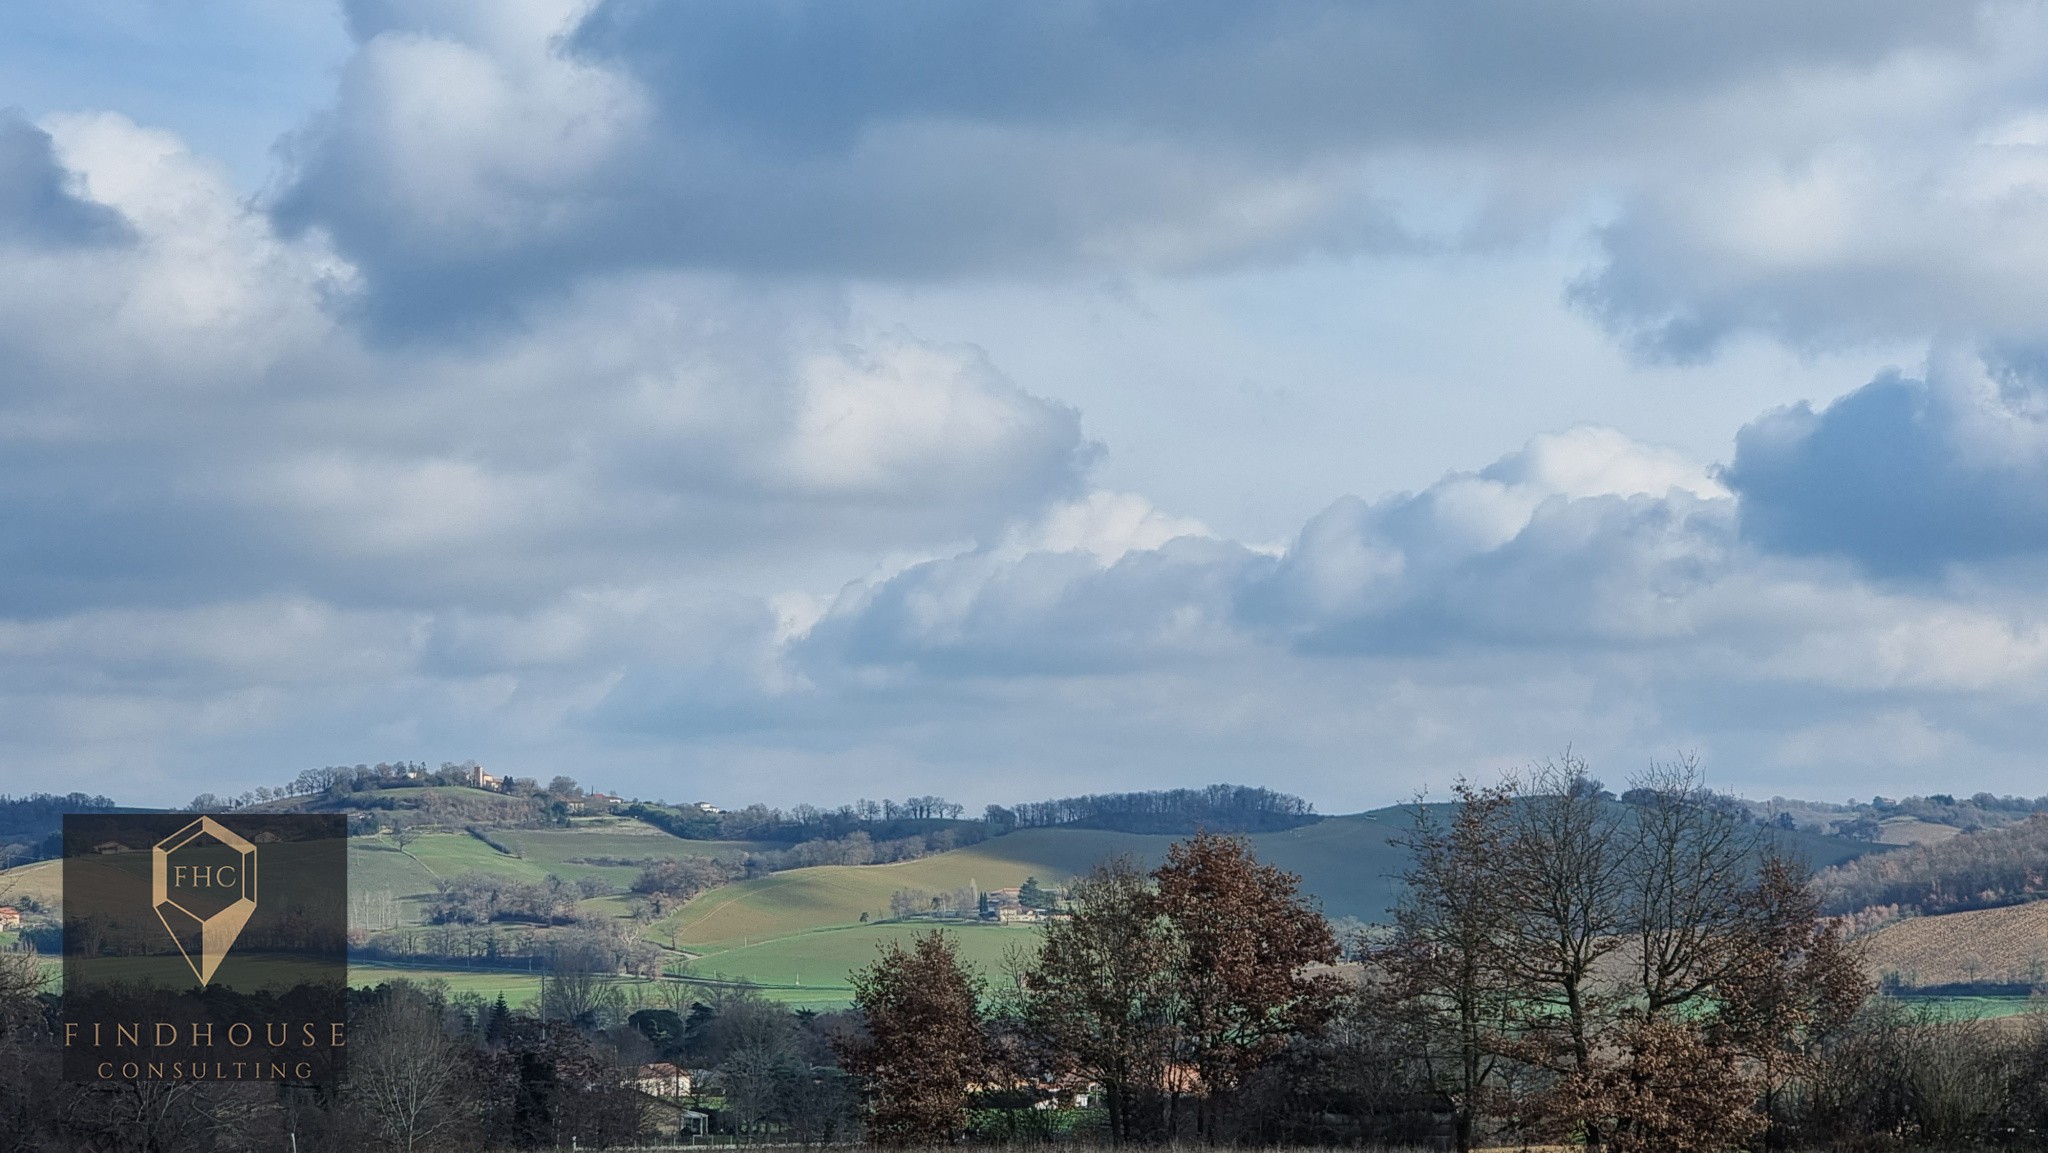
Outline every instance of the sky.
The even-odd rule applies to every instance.
[[[1558,0],[1042,0],[696,0],[84,0],[0,8],[0,792],[85,790],[156,805],[276,783],[318,765],[452,760],[667,800],[792,804],[936,793],[970,804],[1227,781],[1295,791],[1332,813],[1386,804],[1573,750],[1610,784],[1687,753],[1721,786],[1755,798],[2048,791],[2048,5],[1987,0]]]

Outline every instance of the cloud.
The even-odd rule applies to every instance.
[[[1769,413],[1742,429],[1726,482],[1740,493],[1744,536],[1781,553],[1844,555],[1881,574],[1932,577],[1953,564],[2041,554],[2048,546],[2048,383],[2025,358],[1992,361],[1951,351],[1930,361],[1927,380],[1888,373],[1818,411],[1803,403]]]
[[[1683,628],[1683,593],[1725,567],[1732,526],[1732,502],[1705,470],[1663,450],[1634,444],[1612,430],[1590,427],[1535,438],[1526,448],[1475,474],[1451,474],[1425,491],[1370,502],[1346,497],[1311,520],[1270,578],[1244,593],[1247,615],[1313,649],[1345,651],[1431,647],[1462,637],[1498,642],[1578,639],[1587,644],[1626,643]]]
[[[1818,725],[1788,735],[1778,749],[1778,759],[1790,766],[1824,765],[1842,760],[1846,756],[1891,767],[1928,768],[1945,758],[1953,757],[1967,745],[1958,735],[1931,725],[1915,710],[1880,711],[1877,715]]]
[[[1936,756],[1996,787],[2030,772],[2048,671],[2048,618],[2038,601],[2043,446],[2038,15],[2017,4],[1825,3],[1190,3],[651,4],[638,0],[351,2],[354,45],[329,110],[286,142],[283,178],[253,204],[176,136],[108,112],[0,120],[0,713],[0,758],[162,800],[200,768],[252,785],[311,760],[478,756],[520,773],[585,763],[616,787],[820,801],[901,789],[987,799],[1238,777],[1301,790],[1336,808],[1576,745],[1617,761],[1693,746],[1742,784],[1849,781],[1864,793]],[[1683,360],[1754,331],[1800,346],[1937,340],[1925,379],[1885,377],[1830,405],[1783,408],[1748,425],[1725,472],[1600,426],[1573,427],[1407,492],[1336,498],[1281,546],[1246,543],[1104,471],[1081,416],[973,345],[929,339],[855,305],[1013,278],[1114,296],[1151,276],[1205,278],[1220,309],[1266,310],[1287,339],[1401,302],[1354,253],[1401,254],[1418,265],[1495,246],[1584,257],[1575,301],[1643,353]],[[1334,256],[1346,271],[1279,291],[1244,270]],[[1420,390],[1430,371],[1344,368],[1340,387]],[[1904,750],[1893,766],[1844,734],[1867,729]],[[1125,363],[1176,384],[1151,349]],[[1400,411],[1392,390],[1342,411]],[[1306,283],[1326,306],[1293,315]]]
[[[36,248],[112,243],[124,239],[127,233],[118,215],[75,194],[53,154],[49,135],[10,111],[0,110],[0,245]]]
[[[364,281],[317,233],[286,237],[175,137],[109,113],[52,117],[37,131],[54,180],[91,220],[114,221],[120,241],[17,250],[0,287],[0,708],[17,719],[0,741],[15,763],[80,765],[115,787],[160,792],[195,756],[277,766],[315,749],[444,745],[452,757],[482,738],[561,748],[584,718],[631,699],[759,704],[789,679],[775,655],[776,617],[759,588],[822,595],[881,555],[957,549],[1072,498],[1096,453],[1071,409],[1022,391],[974,348],[850,325],[833,291],[752,286],[708,275],[636,274],[587,283],[516,331],[457,345],[396,345],[370,340],[353,318]]]
[[[265,595],[280,587],[359,604],[535,603],[572,586],[664,580],[682,556],[708,568],[768,555],[920,547],[974,537],[1073,492],[1094,453],[1072,410],[1021,391],[971,347],[930,345],[907,333],[848,329],[831,293],[762,291],[708,277],[638,276],[589,285],[512,335],[455,349],[376,345],[347,319],[359,277],[317,237],[283,238],[228,190],[222,172],[184,152],[173,137],[103,114],[51,121],[66,178],[134,234],[127,245],[46,252],[16,263],[0,294],[0,342],[11,368],[0,382],[0,489],[8,497],[0,541],[0,587],[19,610],[62,613],[105,601],[162,603]]]
[[[1605,428],[1585,427],[1543,437],[1478,473],[1451,474],[1424,491],[1369,501],[1346,497],[1313,518],[1279,557],[1220,540],[1193,524],[1174,526],[1149,507],[1105,494],[1052,513],[1038,530],[1014,532],[1002,545],[933,560],[849,587],[804,640],[805,651],[860,665],[946,667],[961,672],[1091,670],[1187,660],[1252,640],[1325,655],[1436,653],[1463,646],[1600,648],[1657,644],[1691,636],[1700,595],[1739,568],[1734,501],[1704,468]],[[1076,520],[1134,526],[1103,544],[1084,544],[1095,534],[1073,528]]]
[[[1859,69],[1795,71],[1734,93],[1715,111],[1674,125],[1669,151],[1622,182],[1614,213],[1599,235],[1603,259],[1574,287],[1574,296],[1643,354],[1682,361],[1705,360],[1736,334],[1758,331],[1807,349],[1935,337],[1996,343],[2041,341],[2045,300],[2037,270],[2048,251],[2048,114],[2038,87],[2048,15],[2037,4],[1978,5],[1975,34],[1944,52],[1927,43]]]
[[[1134,494],[1098,492],[1052,509],[975,551],[926,560],[884,577],[850,584],[793,639],[793,657],[818,682],[843,679],[848,670],[898,670],[966,676],[1013,675],[1030,671],[1053,675],[1140,670],[1219,636],[1228,626],[1230,589],[1243,569],[1271,562],[1233,542],[1219,540],[1198,522],[1165,514]]]
[[[1690,746],[1717,764],[1723,785],[1780,792],[1788,772],[1807,782],[1908,781],[1930,755],[2018,788],[2029,716],[2048,687],[2048,619],[2027,589],[1995,574],[1938,587],[1892,587],[1832,559],[1786,555],[1742,538],[1740,499],[1708,469],[1605,428],[1544,435],[1485,469],[1448,475],[1423,491],[1368,501],[1345,497],[1311,520],[1279,557],[1194,532],[1096,554],[1021,529],[1003,545],[930,560],[853,584],[785,644],[804,680],[776,715],[824,709],[837,725],[907,734],[955,748],[942,733],[1004,731],[1003,763],[1115,765],[1121,755],[1152,763],[1256,766],[1263,778],[1346,796],[1494,769],[1574,742],[1621,776],[1640,758]],[[1871,727],[1914,739],[1873,762],[1868,743],[1830,737]],[[1337,767],[1370,748],[1370,776],[1347,778]],[[1168,772],[1127,766],[1124,779],[1168,780]],[[1050,715],[1059,727],[1025,734],[1030,717]]]
[[[932,280],[1142,269],[1172,272],[1284,260],[1324,251],[1412,251],[1497,233],[1537,231],[1658,163],[1666,132],[1770,78],[1874,68],[1903,51],[1972,47],[1973,9],[1903,2],[1649,6],[1586,0],[1561,5],[1289,2],[1257,6],[1068,0],[1042,4],[775,5],[536,0],[509,6],[349,4],[357,50],[344,70],[335,108],[293,141],[294,176],[275,205],[282,221],[328,232],[375,286],[366,302],[387,329],[415,332],[458,320],[503,320],[523,296],[553,292],[592,272],[639,267]]]

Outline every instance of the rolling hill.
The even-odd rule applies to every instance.
[[[780,872],[709,890],[644,928],[646,939],[689,956],[688,971],[694,976],[743,978],[774,987],[777,996],[819,1004],[844,997],[846,972],[871,958],[878,944],[927,930],[930,921],[883,923],[897,889],[948,892],[972,886],[982,891],[1017,886],[1030,876],[1050,886],[1062,885],[1104,858],[1129,853],[1149,868],[1161,861],[1176,836],[1054,826],[1025,829],[956,850],[887,865],[813,867]],[[617,890],[629,887],[644,861],[666,857],[725,857],[776,846],[683,839],[633,818],[591,817],[564,828],[492,828],[490,841],[459,830],[422,833],[401,850],[387,837],[357,837],[350,849],[351,891],[364,910],[418,924],[438,881],[476,871],[521,881],[601,879]],[[1405,855],[1392,841],[1413,819],[1408,807],[1393,807],[1251,836],[1260,859],[1303,876],[1303,888],[1331,917],[1383,922],[1397,896]],[[992,972],[1006,950],[1032,940],[1031,928],[951,921],[965,956]],[[1780,833],[1780,842],[1822,867],[1883,847],[1810,833]],[[54,905],[59,895],[60,866],[44,862],[0,874],[0,891],[16,891]],[[581,902],[585,912],[631,918],[633,900],[601,895]],[[501,979],[485,973],[464,973],[464,987]],[[362,968],[365,980],[390,975],[384,964]],[[506,982],[531,980],[507,973]]]
[[[1028,875],[1048,884],[1063,883],[1103,858],[1126,853],[1155,866],[1178,837],[1066,828],[1026,829],[976,845],[907,862],[876,866],[825,866],[778,873],[703,893],[660,923],[651,936],[690,951],[857,923],[864,912],[874,921],[888,916],[891,894],[900,889],[948,891],[973,884],[984,890],[1016,886]],[[1250,836],[1259,859],[1302,876],[1304,891],[1319,900],[1327,916],[1379,922],[1390,916],[1407,856],[1391,839],[1411,825],[1410,809],[1397,807],[1331,818],[1293,829]],[[1775,833],[1781,845],[1821,868],[1882,847],[1819,833]]]
[[[1073,829],[1029,829],[914,861],[869,866],[822,866],[788,871],[717,888],[697,896],[651,930],[650,937],[693,952],[858,923],[864,913],[873,921],[889,916],[890,898],[898,889],[951,890],[974,884],[982,890],[1017,886],[1030,875],[1048,884],[1062,883],[1106,857],[1128,853],[1149,861],[1162,856],[1172,837]]]
[[[1026,829],[973,846],[908,862],[877,866],[828,866],[787,871],[714,889],[695,898],[648,929],[648,938],[693,955],[692,974],[746,975],[775,985],[843,983],[845,971],[872,958],[876,944],[942,924],[959,934],[962,953],[992,973],[1005,947],[1029,932],[953,921],[875,924],[888,916],[891,895],[900,888],[937,892],[973,885],[982,890],[1015,886],[1030,875],[1049,885],[1062,884],[1103,858],[1126,853],[1155,866],[1177,837],[1067,828]],[[1324,820],[1294,829],[1251,836],[1257,857],[1301,876],[1303,890],[1320,901],[1327,916],[1383,923],[1397,898],[1406,854],[1390,840],[1412,825],[1411,809],[1396,807]],[[1883,847],[1815,833],[1775,832],[1779,845],[1821,867]]]

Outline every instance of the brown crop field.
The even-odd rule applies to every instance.
[[[2020,983],[2040,980],[2048,968],[2048,901],[2021,905],[1905,919],[1888,925],[1865,937],[1868,970],[1874,978],[1893,972],[1908,986],[1976,982]]]

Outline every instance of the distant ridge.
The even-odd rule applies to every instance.
[[[993,833],[1009,832],[1017,829],[1062,827],[1157,835],[1186,835],[1202,829],[1225,833],[1276,832],[1320,821],[1310,801],[1262,787],[1218,784],[1197,788],[1095,794],[1005,806],[989,805],[985,818]]]

